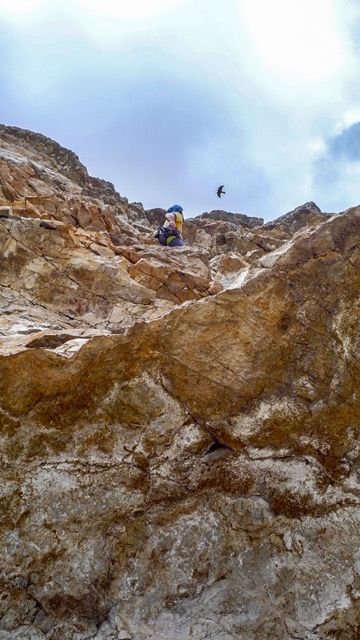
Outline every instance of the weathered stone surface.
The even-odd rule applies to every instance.
[[[162,208],[156,208],[154,209],[146,210],[146,214],[147,220],[148,220],[150,225],[156,229],[156,228],[164,223],[167,210]]]
[[[214,210],[210,212],[205,212],[199,216],[201,220],[202,219],[209,219],[214,220],[225,221],[233,223],[240,226],[244,225],[251,228],[261,226],[264,222],[263,218],[254,217],[250,217],[240,213],[236,213],[228,212],[221,210]]]
[[[250,218],[242,214],[235,214],[223,211],[213,211],[185,221],[184,230],[184,238],[189,245],[201,247],[210,253],[213,258],[222,254],[235,253],[242,256],[246,262],[250,264],[265,254],[271,252],[284,244],[299,230],[306,227],[315,227],[330,218],[332,214],[322,213],[315,203],[311,202],[301,206],[272,222],[262,224],[263,220],[258,218]]]
[[[0,421],[1,479],[0,640],[117,640],[180,639],[309,640],[326,639],[355,640],[360,634],[360,480],[359,476],[360,352],[360,206],[329,218],[310,203],[264,227],[243,229],[245,249],[215,251],[222,224],[226,238],[232,222],[206,219],[195,223],[197,242],[176,251],[158,246],[139,220],[135,224],[123,203],[122,215],[102,216],[104,201],[89,202],[72,189],[72,221],[65,215],[16,216],[9,209],[0,216],[0,336]],[[88,228],[88,213],[78,215],[83,202],[93,221],[105,220],[105,229]],[[133,243],[114,245],[109,234],[125,231]],[[208,250],[200,249],[199,232],[209,239]],[[248,255],[248,246],[256,240],[258,257]]]
[[[2,327],[28,325],[30,308],[35,323],[33,330],[41,330],[44,324],[52,331],[64,318],[71,328],[90,328],[98,330],[119,331],[141,319],[157,318],[176,304],[216,293],[222,287],[213,281],[209,265],[209,255],[184,248],[180,264],[175,252],[159,246],[154,238],[142,206],[137,203],[130,204],[103,181],[89,177],[85,168],[74,154],[41,135],[11,127],[7,128],[2,126],[0,130],[0,168],[2,199],[0,214],[0,298],[9,322],[2,321]],[[131,266],[141,258],[141,267]],[[148,280],[144,276],[144,268],[149,272]],[[15,331],[16,345],[21,344]],[[145,251],[147,246],[152,246],[150,253]],[[194,259],[198,263],[194,272]],[[127,247],[132,247],[130,257]],[[7,338],[7,349],[11,348]]]

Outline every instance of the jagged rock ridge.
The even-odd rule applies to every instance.
[[[116,194],[109,204],[105,191],[84,191],[87,173],[84,167],[78,180],[78,159],[35,135],[1,126],[0,137],[0,296],[2,312],[0,349],[1,499],[2,556],[0,570],[0,639],[95,640],[218,638],[251,640],[336,638],[352,640],[359,637],[360,562],[359,557],[359,362],[360,207],[331,217],[311,202],[267,225],[253,226],[242,217],[214,212],[186,221],[187,246],[176,251],[158,246],[151,233],[163,211],[147,212]],[[72,165],[75,177],[62,171]]]

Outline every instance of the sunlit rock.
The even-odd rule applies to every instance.
[[[160,247],[152,237],[153,223],[139,204],[130,205],[106,182],[90,177],[76,156],[40,135],[0,126],[1,191],[0,220],[0,337],[1,558],[0,640],[162,640],[179,639],[308,640],[360,637],[360,482],[359,478],[360,348],[360,206],[330,217],[310,202],[268,225],[236,224],[231,215],[194,218],[184,226],[187,245],[177,250]]]

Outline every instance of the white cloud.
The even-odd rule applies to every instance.
[[[100,0],[71,0],[70,4],[74,7],[78,7],[82,11],[92,12],[101,16],[105,14],[112,16],[116,16],[134,19],[142,18],[154,13],[169,9],[185,0]],[[53,0],[0,0],[0,8],[10,13],[17,14],[31,13],[35,9],[49,7],[60,4]]]
[[[297,2],[286,0],[273,0],[269,2],[265,0],[239,0],[239,10],[246,22],[248,34],[253,48],[257,51],[263,65],[270,69],[275,70],[277,75],[288,74],[295,74],[298,82],[304,80],[311,82],[323,80],[337,72],[345,62],[345,56],[342,46],[341,32],[336,27],[338,16],[335,3],[331,0],[304,0]]]
[[[90,11],[103,17],[104,15],[128,18],[133,19],[141,19],[153,14],[170,9],[184,1],[185,0],[100,0],[75,0],[77,4],[86,11]]]
[[[330,132],[332,137],[341,134],[344,130],[348,129],[352,125],[360,122],[360,109],[357,105],[353,105],[348,108],[346,108],[339,118],[334,124],[333,130]]]
[[[343,211],[349,207],[358,205],[360,200],[358,196],[356,187],[359,183],[360,177],[360,162],[351,162],[343,158],[340,163],[335,161],[329,168],[329,174],[332,179],[325,179],[325,186],[319,185],[312,186],[314,197],[319,201],[326,198],[327,206],[325,210],[329,212],[338,212]]]
[[[9,17],[11,17],[11,14],[17,15],[21,14],[30,13],[35,9],[37,9],[48,4],[48,0],[0,0],[0,10],[4,10]]]
[[[326,152],[327,140],[360,120],[358,55],[350,32],[359,15],[359,3],[352,0],[51,0],[0,0],[0,24],[7,25],[0,39],[3,94],[2,113],[11,113],[12,123],[40,131],[73,148],[92,173],[113,181],[123,195],[144,201],[145,206],[156,206],[157,192],[169,198],[179,190],[184,194],[181,199],[203,210],[211,208],[214,181],[227,182],[227,193],[221,205],[230,209],[267,217],[281,214],[304,201],[318,197],[321,208],[333,207],[335,190],[312,184],[313,163]],[[357,196],[358,169],[349,165],[337,182],[336,202]]]

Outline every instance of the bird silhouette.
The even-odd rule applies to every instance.
[[[221,195],[221,194],[225,194],[227,192],[223,191],[223,189],[224,185],[221,185],[217,190],[217,194],[220,199]]]

